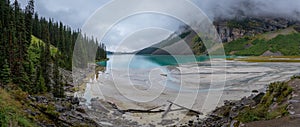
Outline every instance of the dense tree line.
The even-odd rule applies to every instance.
[[[0,84],[3,86],[9,83],[16,84],[25,91],[32,93],[36,93],[53,92],[54,97],[63,97],[63,88],[64,82],[62,81],[62,77],[59,71],[59,68],[63,68],[68,70],[72,70],[72,63],[73,49],[78,36],[80,39],[84,46],[82,48],[96,47],[97,52],[96,57],[97,60],[102,59],[106,59],[106,55],[105,46],[92,37],[88,37],[85,35],[81,34],[80,30],[74,30],[60,22],[55,22],[51,19],[40,18],[37,13],[34,12],[34,0],[29,0],[28,4],[25,9],[21,9],[17,0],[16,0],[11,4],[10,0],[1,0],[0,3],[0,78]],[[34,36],[40,39],[38,43],[33,44],[32,41],[33,36]],[[91,56],[86,48],[83,57],[89,58]],[[59,50],[56,52],[52,51],[51,47],[55,47]]]

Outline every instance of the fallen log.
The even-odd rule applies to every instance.
[[[140,109],[130,109],[122,110],[118,108],[118,106],[113,103],[109,102],[107,103],[110,104],[112,107],[113,108],[122,113],[128,112],[135,113],[157,113],[164,112],[164,110],[159,109],[161,110],[152,111],[154,110],[161,107],[165,106],[166,105],[157,106],[146,110]]]
[[[200,112],[192,109],[188,108],[185,107],[175,103],[168,100],[166,101],[168,102],[182,108],[188,110],[190,112],[200,115],[204,114]]]
[[[167,111],[165,110],[161,110],[163,109],[152,111],[147,110],[133,109],[129,109],[125,110],[120,110],[120,112],[125,113],[125,112],[138,113],[161,113]],[[182,108],[178,108],[180,109],[173,109],[167,112],[179,111],[180,110],[185,110]]]
[[[138,109],[133,109],[121,110],[121,112],[125,112],[138,113],[157,113],[164,112],[164,110],[160,109],[161,110],[155,110],[155,109],[165,106],[166,105],[160,105],[162,106],[157,106],[146,110]],[[155,111],[153,111],[154,109]]]
[[[166,105],[160,105],[162,106],[157,106],[153,108],[148,109],[148,111],[149,111],[162,107]]]
[[[125,112],[138,113],[160,113],[166,111],[164,110],[160,110],[162,109],[153,111],[151,110],[147,110],[133,109],[128,109],[126,110],[121,110],[121,112]]]
[[[162,118],[164,118],[166,116],[169,111],[170,113],[171,107],[171,106],[174,104],[170,103],[166,111],[163,113]]]

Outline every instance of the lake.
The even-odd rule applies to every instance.
[[[108,55],[109,60],[107,61],[99,62],[96,64],[109,68],[122,69],[126,68],[139,69],[148,69],[165,66],[173,66],[181,64],[193,63],[206,61],[212,58],[231,58],[234,56],[226,56],[228,57],[220,56],[202,56],[182,55],[139,55],[127,54],[124,54],[120,55]]]

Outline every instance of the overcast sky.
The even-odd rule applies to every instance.
[[[117,45],[120,44],[120,41],[133,41],[135,38],[139,40],[137,44],[126,42],[126,47],[123,43],[121,50],[126,51],[130,51],[145,47],[165,38],[177,29],[181,22],[172,19],[165,16],[157,15],[146,14],[144,15],[140,15],[131,18],[113,27],[113,28],[105,38],[106,44],[109,50],[116,50]],[[252,15],[264,15],[287,16],[292,17],[296,19],[300,17],[300,0],[192,0],[197,6],[203,10],[206,15],[212,20],[217,16],[226,17],[233,17],[237,14]],[[50,17],[62,22],[70,26],[74,29],[81,28],[89,18],[89,17],[93,15],[95,11],[111,1],[112,0],[35,0],[35,9],[38,13],[41,16],[49,18]],[[28,0],[19,0],[23,7],[27,4]],[[152,27],[158,27],[156,28],[151,28],[151,30],[138,30],[146,27]],[[145,36],[145,31],[154,33],[148,36]],[[131,33],[131,31],[135,31],[137,30],[143,33]],[[114,10],[111,10],[110,14],[114,16]],[[123,7],[118,7],[115,9],[119,9]],[[130,0],[128,0],[128,4],[130,4]],[[163,29],[156,29],[160,27]],[[101,21],[98,22],[101,24]],[[139,45],[138,47],[135,45]],[[127,37],[128,39],[124,38]]]

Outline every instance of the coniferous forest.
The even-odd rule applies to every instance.
[[[75,43],[78,37],[85,44],[91,45],[98,48],[96,56],[96,60],[106,59],[105,45],[99,42],[93,37],[89,37],[78,30],[72,30],[69,26],[65,25],[61,22],[57,22],[52,19],[47,19],[39,16],[34,9],[34,1],[30,0],[23,10],[17,0],[13,1],[7,0],[0,0],[0,14],[1,18],[0,23],[0,85],[5,88],[6,85],[10,84],[21,89],[26,92],[33,94],[52,93],[56,97],[64,97],[64,92],[63,87],[65,84],[59,70],[60,68],[71,71],[72,67],[72,60],[73,50]]]

